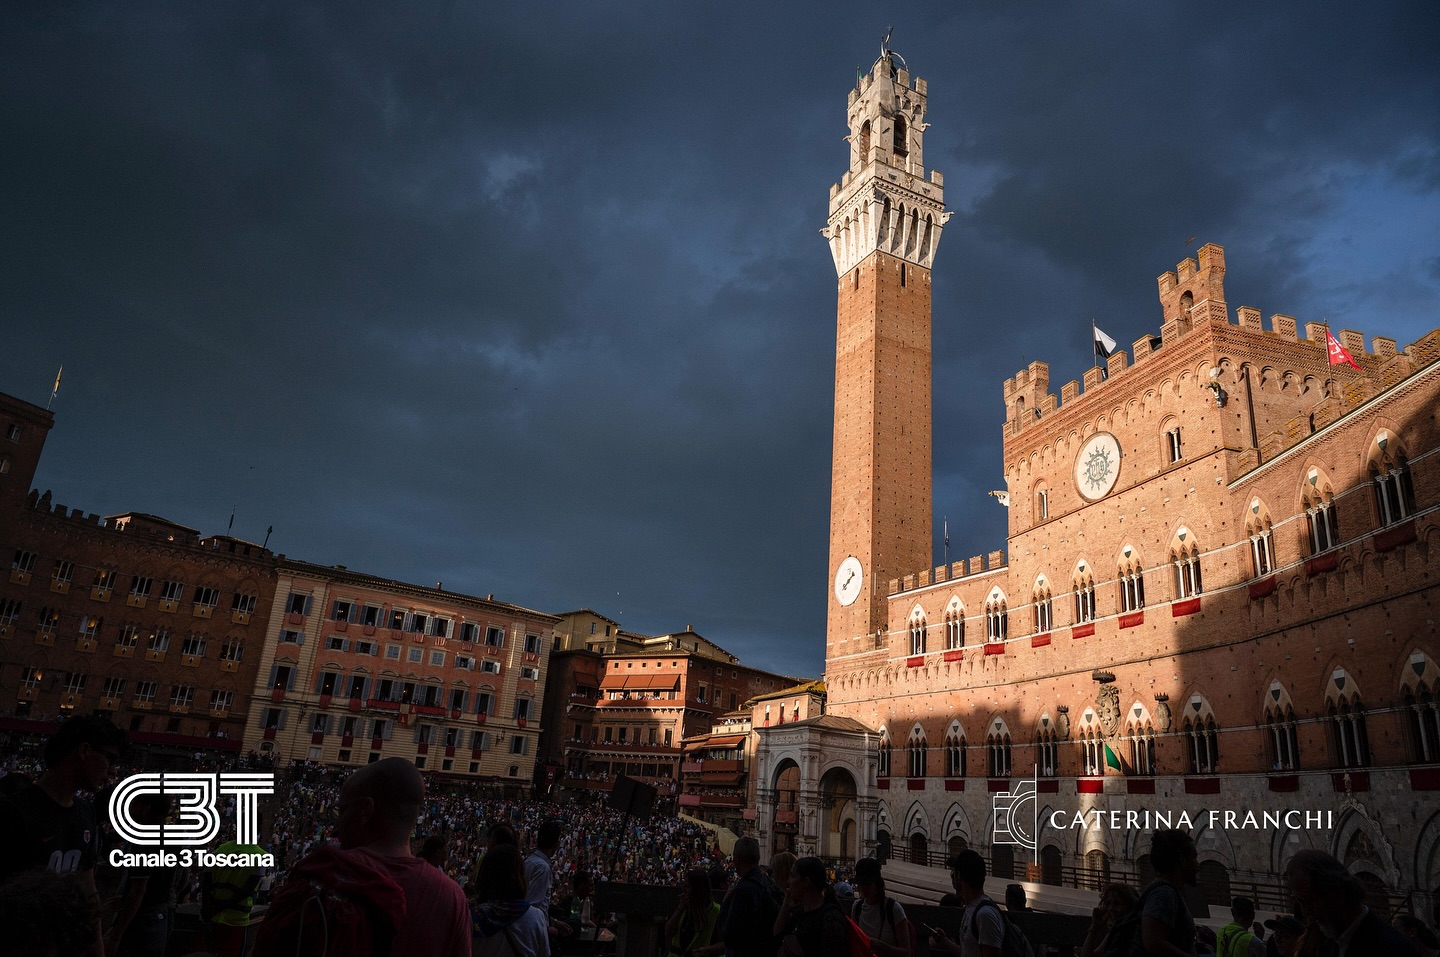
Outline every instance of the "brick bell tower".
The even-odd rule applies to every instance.
[[[829,241],[838,276],[837,340],[830,538],[830,587],[827,622],[827,660],[873,649],[887,624],[886,594],[889,580],[930,568],[933,560],[932,504],[931,267],[947,214],[943,204],[943,176],[933,170],[926,179],[923,158],[927,83],[911,78],[906,63],[886,45],[868,75],[859,78],[848,99],[850,162],[842,181],[831,187],[828,223],[823,232]]]

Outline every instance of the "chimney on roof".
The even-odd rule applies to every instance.
[[[443,582],[438,580],[435,586],[435,590],[439,591],[443,591]]]

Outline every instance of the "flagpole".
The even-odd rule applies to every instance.
[[[63,363],[60,367],[52,389],[52,394],[47,405],[47,411],[51,410],[54,400],[58,394],[58,390],[63,372]]]
[[[1091,342],[1092,360],[1092,368],[1099,368],[1098,358],[1099,358],[1097,346],[1098,340],[1096,333],[1096,326],[1092,317],[1092,338]]]

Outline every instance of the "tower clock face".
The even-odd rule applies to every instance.
[[[834,590],[836,598],[842,606],[848,606],[852,604],[858,599],[863,585],[864,575],[862,565],[856,557],[850,556],[843,560],[838,567],[834,582]]]
[[[1112,492],[1117,480],[1121,461],[1121,450],[1115,437],[1109,433],[1096,433],[1085,442],[1075,462],[1075,480],[1078,491],[1086,500],[1097,501]]]

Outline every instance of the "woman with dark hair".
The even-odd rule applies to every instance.
[[[1092,920],[1085,939],[1079,951],[1080,957],[1098,957],[1104,953],[1108,936],[1112,928],[1131,912],[1138,902],[1139,894],[1134,888],[1123,884],[1109,884],[1101,893],[1098,906],[1092,911]]]
[[[720,911],[720,905],[713,900],[709,875],[705,870],[697,868],[688,871],[677,909],[668,920],[665,928],[666,938],[669,942],[667,953],[671,957],[693,957],[698,950],[709,946]]]
[[[490,849],[481,860],[476,875],[472,908],[472,944],[474,957],[550,957],[550,947],[545,914],[526,899],[522,860],[518,848],[511,844],[501,844]]]

